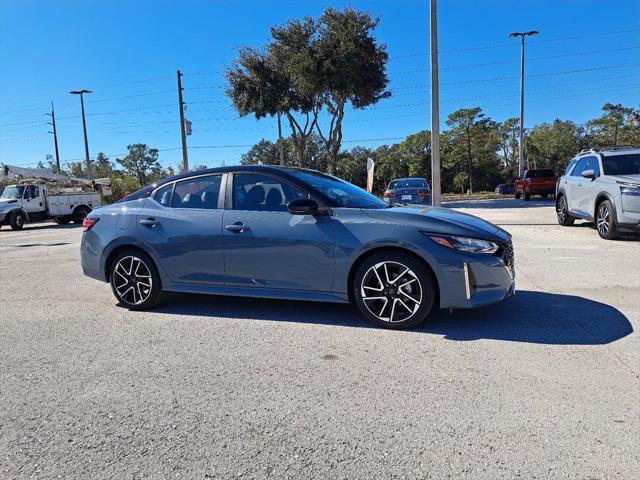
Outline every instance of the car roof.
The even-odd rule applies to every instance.
[[[306,172],[321,173],[315,170],[295,167],[274,165],[237,165],[233,166],[216,167],[191,171],[169,177],[161,180],[153,184],[154,188],[174,181],[208,174],[219,173],[239,172],[246,171],[272,173],[290,173],[298,171]]]
[[[604,147],[598,148],[584,149],[573,158],[578,158],[584,156],[593,156],[594,154],[609,155],[615,155],[636,154],[640,151],[640,147],[632,146],[623,146],[619,147]]]
[[[295,167],[272,165],[236,165],[232,166],[217,167],[191,171],[169,177],[145,186],[119,200],[116,203],[128,201],[149,196],[154,191],[158,188],[175,181],[211,174],[220,173],[241,172],[243,171],[288,174],[295,172],[306,172],[327,175],[315,170]]]

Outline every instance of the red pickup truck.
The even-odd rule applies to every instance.
[[[556,174],[550,169],[536,169],[532,170],[525,170],[521,178],[516,179],[515,184],[515,191],[514,195],[517,200],[523,195],[525,201],[528,201],[532,195],[539,195],[545,198],[549,195],[554,195],[555,193],[557,178]]]

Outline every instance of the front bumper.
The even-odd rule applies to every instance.
[[[456,265],[452,265],[443,272],[444,277],[441,281],[440,290],[440,308],[471,308],[493,304],[512,297],[515,293],[515,270],[513,250],[511,241],[500,243],[500,250],[493,255],[473,254],[459,254]]]

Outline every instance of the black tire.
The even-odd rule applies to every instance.
[[[601,238],[608,240],[616,240],[619,236],[619,232],[615,212],[610,201],[608,200],[603,200],[598,206],[596,211],[595,222],[596,228]]]
[[[558,223],[563,226],[571,226],[575,223],[575,218],[570,215],[567,204],[566,199],[564,195],[559,195],[557,199],[556,206],[556,211]]]
[[[71,219],[72,218],[67,216],[64,216],[60,217],[54,217],[53,220],[55,223],[60,224],[66,224],[70,223]]]
[[[351,288],[353,301],[362,314],[370,321],[377,325],[392,329],[402,329],[415,327],[426,319],[435,304],[435,281],[432,274],[424,264],[410,255],[398,252],[389,251],[375,254],[365,260],[358,268],[354,276]],[[383,267],[387,266],[386,275]],[[377,293],[380,287],[380,294]]]
[[[543,193],[542,195],[541,193],[541,198],[544,199],[545,199],[549,196],[548,195],[547,193]]]
[[[531,199],[531,195],[528,191],[524,191],[524,201],[529,201]]]
[[[76,224],[82,224],[87,215],[89,214],[91,210],[88,207],[80,206],[73,211],[72,216],[72,221]]]
[[[520,199],[521,195],[522,194],[517,192],[515,193],[514,194],[514,198],[516,199]]]
[[[22,230],[26,222],[26,218],[24,214],[21,212],[13,212],[10,217],[9,222],[10,226],[14,231],[17,230]]]
[[[110,283],[114,295],[118,301],[118,304],[131,310],[146,310],[155,307],[162,299],[163,293],[159,274],[153,260],[146,254],[138,250],[127,250],[118,254],[113,260],[109,268]]]

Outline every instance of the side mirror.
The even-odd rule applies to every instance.
[[[314,200],[306,198],[299,198],[293,200],[288,203],[287,207],[290,214],[297,215],[316,215],[319,211],[319,207],[318,203]]]
[[[582,177],[590,179],[594,179],[595,177],[595,171],[592,169],[587,169],[589,170],[584,170],[581,175],[582,175]]]

